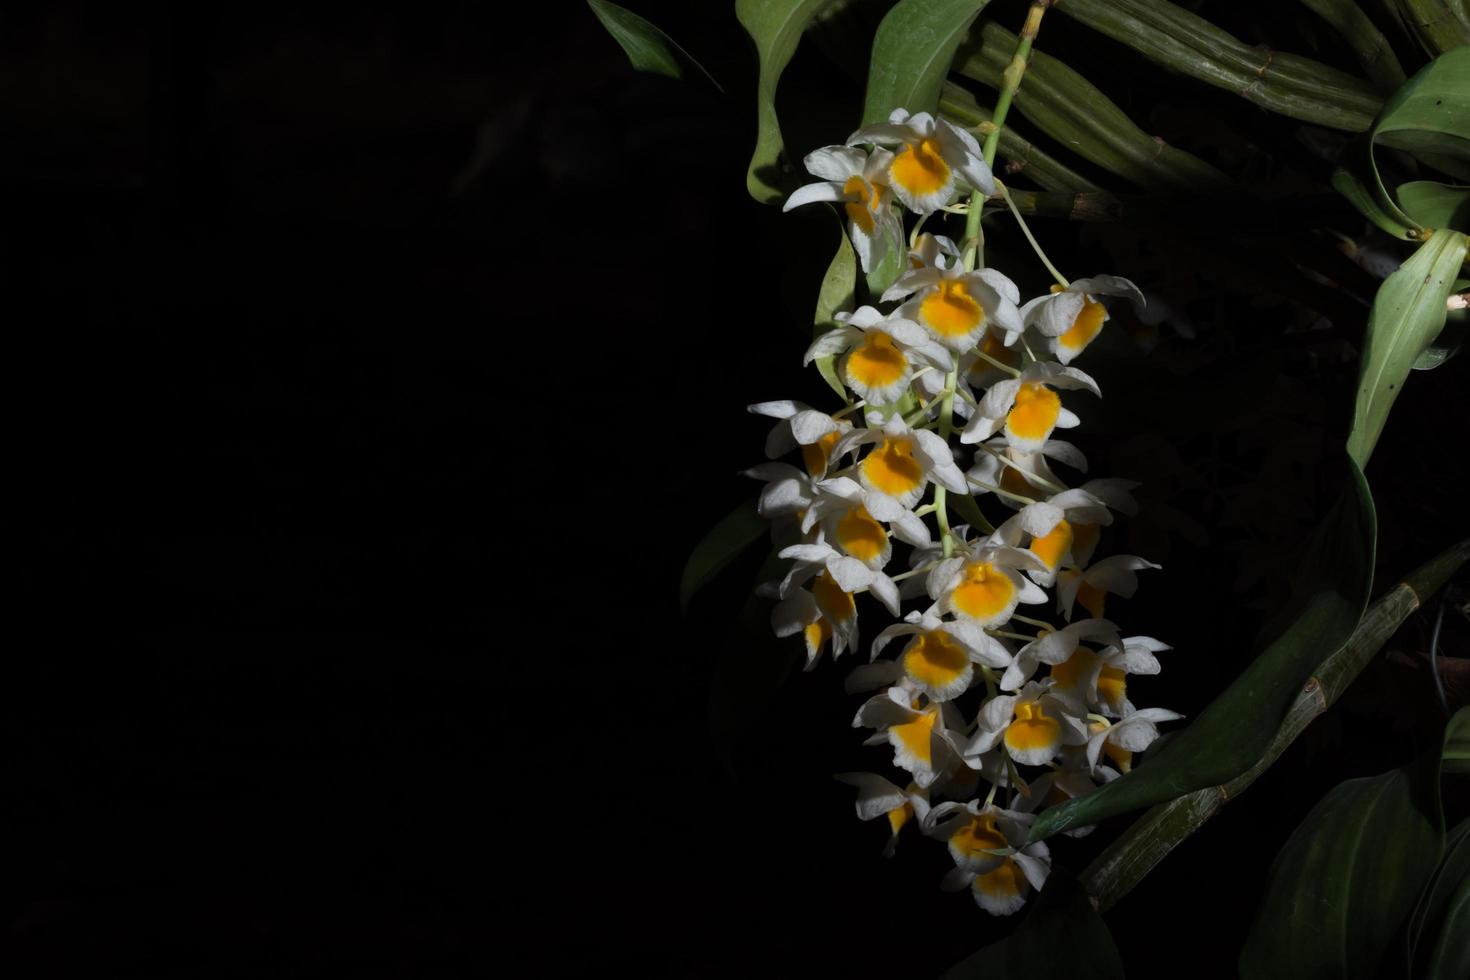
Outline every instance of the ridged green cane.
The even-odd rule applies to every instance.
[[[1239,95],[1265,109],[1308,122],[1352,132],[1367,130],[1383,100],[1368,81],[1300,56],[1247,45],[1205,19],[1164,0],[1058,0],[1057,10],[1129,47],[1154,63]]]
[[[1087,192],[1100,190],[1097,185],[1018,134],[1010,124],[1000,129],[999,154],[1008,161],[1008,169],[1022,174],[1047,191]],[[982,130],[991,125],[992,116],[989,110],[979,105],[974,95],[958,84],[946,82],[942,88],[939,106],[942,116],[965,128]]]
[[[1271,766],[1308,725],[1331,706],[1408,616],[1433,594],[1470,558],[1470,538],[1447,550],[1412,573],[1371,605],[1347,643],[1322,663],[1301,690],[1260,761],[1226,784],[1192,792],[1151,808],[1110,844],[1078,878],[1101,912],[1113,906],[1174,849]]]
[[[1094,163],[1147,189],[1200,190],[1228,187],[1230,178],[1209,164],[1144,132],[1112,101],[1085,78],[1054,57],[1033,50],[1027,70],[1025,87],[1014,96],[1016,109],[1054,141],[1073,148]],[[1004,86],[1004,75],[1019,39],[995,23],[988,23],[982,28],[981,43],[957,68],[960,74],[998,90]]]
[[[1350,47],[1370,78],[1385,95],[1392,93],[1406,80],[1406,75],[1388,40],[1354,0],[1301,0],[1302,3],[1331,25]]]

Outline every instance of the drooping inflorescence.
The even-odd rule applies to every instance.
[[[779,554],[792,562],[784,577],[761,588],[776,600],[771,622],[778,637],[802,636],[809,670],[829,651],[834,661],[850,649],[860,654],[859,597],[867,594],[896,622],[878,631],[844,684],[849,693],[876,692],[859,708],[852,725],[872,731],[865,744],[889,746],[906,779],[847,772],[836,777],[857,787],[860,819],[888,818],[890,855],[906,825],[947,844],[955,864],[942,886],[971,889],[979,906],[996,915],[1015,912],[1050,873],[1049,848],[1026,837],[1038,810],[1116,779],[1159,734],[1156,723],[1182,717],[1166,709],[1136,708],[1128,697],[1128,676],[1158,673],[1164,644],[1148,636],[1125,636],[1105,615],[1108,595],[1132,596],[1138,570],[1160,567],[1137,556],[1096,554],[1101,528],[1136,510],[1129,480],[1095,479],[1073,486],[1055,470],[1086,472],[1087,460],[1055,431],[1080,425],[1076,402],[1102,394],[1091,376],[1073,365],[1109,318],[1102,296],[1144,301],[1132,282],[1112,275],[1059,284],[1025,304],[1011,278],[980,263],[978,210],[986,197],[1005,196],[971,134],[941,119],[896,109],[888,120],[807,156],[807,169],[822,180],[794,192],[786,208],[822,201],[840,204],[862,269],[869,272],[908,237],[906,269],[878,300],[844,314],[807,349],[806,363],[826,359],[847,393],[847,405],[830,413],[792,401],[760,402],[749,410],[778,420],[766,442],[768,461],[747,472],[764,483],[758,509],[792,540]],[[937,212],[966,214],[970,237],[961,243],[920,229]],[[901,208],[921,216],[907,233]]]

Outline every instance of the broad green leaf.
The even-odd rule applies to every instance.
[[[1456,774],[1470,773],[1470,708],[1460,708],[1447,725],[1441,766],[1444,772]]]
[[[1458,931],[1461,938],[1460,946],[1470,951],[1470,924],[1463,917],[1470,907],[1465,889],[1470,879],[1470,817],[1460,823],[1448,836],[1445,843],[1444,856],[1424,892],[1411,920],[1409,930],[1410,976],[1430,976],[1429,961],[1433,958],[1442,935]],[[1470,975],[1470,964],[1457,974],[1447,973],[1447,977]],[[1453,913],[1457,906],[1457,899],[1462,909],[1458,919]]]
[[[1338,978],[1375,977],[1398,972],[1385,968],[1407,948],[1411,958],[1432,943],[1431,963],[1442,949],[1432,930],[1441,922],[1452,928],[1457,896],[1441,901],[1444,892],[1458,889],[1462,875],[1454,846],[1442,866],[1446,846],[1439,779],[1457,753],[1470,751],[1470,709],[1461,709],[1448,724],[1442,743],[1415,763],[1378,776],[1349,780],[1332,789],[1293,832],[1273,863],[1266,893],[1240,958],[1241,975]],[[1463,941],[1448,955],[1463,959]],[[1402,928],[1410,946],[1394,943]]]
[[[1403,239],[1421,237],[1406,230],[1444,227],[1446,223],[1424,222],[1411,212],[1426,206],[1431,214],[1440,213],[1444,202],[1430,199],[1431,192],[1411,189],[1406,201],[1401,187],[1397,196],[1388,192],[1379,169],[1377,150],[1379,144],[1410,152],[1422,161],[1461,179],[1470,179],[1470,46],[1446,53],[1424,67],[1397,90],[1383,105],[1363,140],[1350,155],[1349,169],[1355,174],[1351,181],[1334,174],[1332,184],[1378,227]]]
[[[1413,370],[1431,370],[1441,365],[1456,355],[1462,347],[1467,334],[1470,333],[1470,309],[1461,308],[1447,311],[1445,326],[1438,335],[1413,363]],[[1452,293],[1462,293],[1470,288],[1470,279],[1457,279],[1452,288]]]
[[[1086,796],[1054,805],[1040,813],[1030,832],[1030,840],[1038,840],[1069,828],[1094,824],[1104,818],[1160,803],[1194,791],[1226,783],[1253,765],[1267,748],[1304,683],[1323,660],[1344,645],[1357,627],[1371,590],[1375,540],[1375,513],[1367,483],[1355,462],[1346,457],[1347,485],[1316,531],[1294,578],[1299,593],[1283,621],[1284,627],[1238,678],[1186,728],[1168,741],[1139,768]]]
[[[819,293],[814,320],[814,337],[838,326],[834,316],[837,312],[850,312],[855,308],[857,263],[855,253],[839,219],[840,243],[823,280]],[[816,365],[821,376],[845,403],[849,397],[836,372],[834,355],[816,358]]]
[[[1403,211],[1416,222],[1427,228],[1446,228],[1463,232],[1470,231],[1470,187],[1449,185],[1434,181],[1414,181],[1399,185],[1395,192]]]
[[[756,498],[750,498],[735,508],[706,533],[689,555],[681,576],[680,589],[680,611],[686,610],[692,596],[770,529],[769,522],[757,513]]]
[[[1382,283],[1370,313],[1362,354],[1353,426],[1348,439],[1348,449],[1360,466],[1366,466],[1393,403],[1414,362],[1440,332],[1446,321],[1446,302],[1470,242],[1464,234],[1448,230],[1436,230],[1403,265]]]
[[[1076,881],[1060,870],[1053,870],[1025,918],[1010,937],[980,949],[942,974],[941,980],[1111,980],[1124,977],[1121,958],[1104,921]]]
[[[912,114],[920,112],[937,113],[940,90],[958,49],[973,22],[989,0],[899,0],[880,23],[874,38],[863,115],[863,125],[885,122],[893,108],[905,108]]]
[[[1425,976],[1430,980],[1461,980],[1470,975],[1470,873],[1462,880],[1446,913],[1429,957]]]
[[[784,147],[775,104],[775,96],[780,77],[795,51],[803,32],[813,16],[833,0],[736,0],[736,17],[755,43],[759,62],[759,75],[757,97],[757,142],[747,173],[748,192],[758,201],[769,204],[780,203],[784,196],[781,186],[781,169],[791,167],[784,159]]]
[[[659,28],[639,15],[607,0],[587,0],[589,7],[611,36],[623,49],[635,69],[682,80],[682,70],[675,55],[676,51],[703,73],[718,90],[723,91],[712,75],[696,60]]]
[[[1331,184],[1340,193],[1365,217],[1382,231],[1402,240],[1415,240],[1417,228],[1408,222],[1398,209],[1391,211],[1380,204],[1376,195],[1361,179],[1348,169],[1339,168],[1332,175]]]
[[[1438,863],[1443,829],[1437,823],[1438,804],[1427,807],[1423,795],[1434,788],[1420,785],[1413,770],[1405,768],[1374,777],[1349,780],[1332,789],[1295,830],[1274,861],[1264,899],[1239,960],[1242,977],[1347,978],[1376,976],[1396,934],[1412,913],[1416,898]]]

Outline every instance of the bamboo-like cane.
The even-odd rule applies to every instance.
[[[1331,25],[1350,47],[1369,77],[1383,94],[1390,94],[1406,81],[1406,75],[1387,39],[1362,10],[1354,0],[1301,0],[1302,3]]]
[[[1016,109],[1040,130],[1060,144],[1072,148],[1092,162],[1149,190],[1205,190],[1227,188],[1231,180],[1211,165],[1142,131],[1122,110],[1090,82],[1062,62],[1037,50],[1031,53],[1026,87],[1015,96]],[[962,75],[994,88],[1003,87],[1011,51],[1017,47],[1018,38],[996,24],[988,23],[982,28],[981,45],[955,69]]]
[[[1470,556],[1470,539],[1463,540],[1418,569],[1372,604],[1347,643],[1324,661],[1303,687],[1262,758],[1248,770],[1224,785],[1196,791],[1151,808],[1100,854],[1082,873],[1079,880],[1099,910],[1106,911],[1142,880],[1150,870],[1230,800],[1240,794],[1285,751],[1310,722],[1331,706],[1408,616],[1430,597]]]
[[[1368,81],[1300,56],[1247,45],[1205,19],[1163,0],[1058,0],[1057,10],[1120,42],[1159,65],[1235,93],[1271,111],[1308,122],[1352,132],[1367,131],[1384,99]]]

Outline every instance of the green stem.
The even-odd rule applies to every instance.
[[[987,136],[981,153],[987,166],[993,166],[1003,126],[1012,101],[1023,77],[1032,45],[1039,31],[1040,24],[1046,9],[1051,4],[1051,0],[1033,0],[1010,63],[1004,71],[1002,84],[991,121],[994,127]]]
[[[1042,263],[1065,290],[1071,283],[1057,269],[1048,258],[1033,235],[1004,184],[997,180],[997,186],[1001,196],[1006,202],[1021,228],[1025,237]]]

